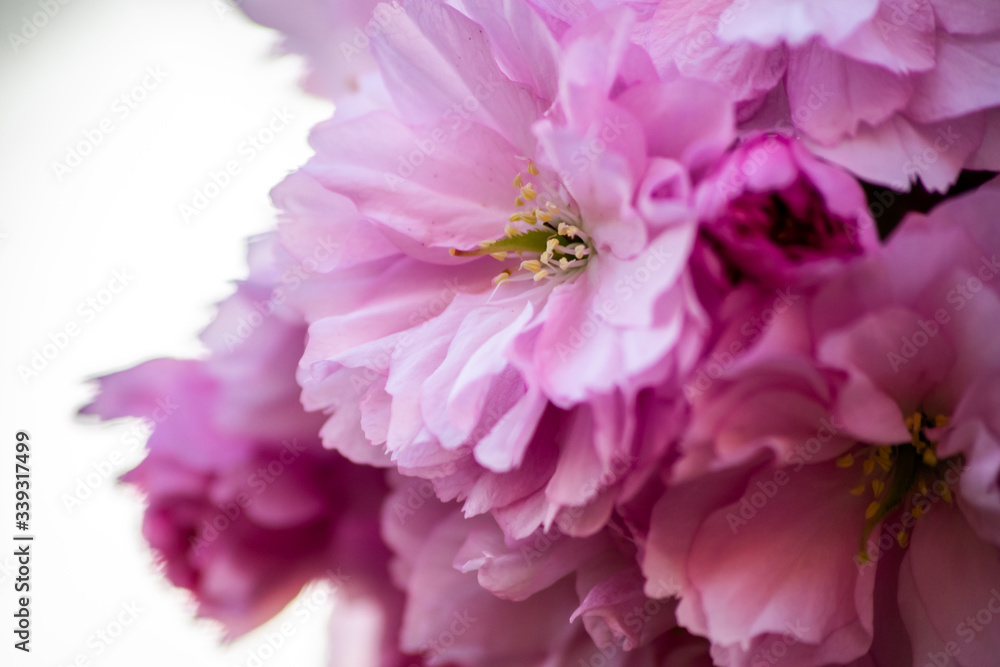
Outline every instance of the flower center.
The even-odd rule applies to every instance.
[[[498,286],[513,280],[532,278],[536,281],[567,276],[586,266],[587,259],[595,253],[589,237],[582,229],[582,221],[564,188],[560,186],[556,194],[538,182],[539,170],[530,160],[527,167],[528,177],[519,172],[512,181],[517,193],[514,204],[517,211],[510,216],[503,238],[481,243],[479,249],[467,251],[452,249],[451,254],[457,256],[479,256],[488,254],[501,261],[507,261],[511,253],[517,254],[522,262],[514,269],[504,269],[493,281]],[[540,192],[545,195],[545,204],[538,205]]]
[[[872,499],[865,512],[866,524],[861,540],[860,555],[862,562],[868,562],[867,544],[869,536],[881,520],[897,509],[903,509],[911,514],[914,521],[918,520],[939,497],[952,505],[953,495],[945,474],[962,462],[938,459],[936,448],[938,434],[932,430],[948,425],[949,418],[940,414],[932,420],[919,410],[905,420],[911,436],[910,442],[891,446],[863,446],[836,459],[836,466],[843,468],[851,467],[860,459],[864,480],[849,491],[853,495],[859,496],[869,493]],[[908,532],[904,529],[896,534],[897,543],[904,547],[908,544]]]

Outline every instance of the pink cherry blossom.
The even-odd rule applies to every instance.
[[[880,244],[864,193],[859,185],[848,173],[815,157],[799,142],[777,135],[750,137],[716,165],[712,174],[699,183],[696,193],[699,215],[703,222],[703,236],[719,257],[721,266],[738,280],[750,280],[769,287],[787,286],[808,279],[815,281],[824,273],[835,271],[845,260],[877,250]]]
[[[708,645],[675,626],[674,600],[645,596],[632,545],[606,531],[582,540],[559,532],[538,533],[525,540],[507,541],[493,520],[487,517],[464,518],[457,507],[420,494],[420,480],[402,480],[384,505],[383,522],[386,538],[395,553],[393,571],[397,584],[407,592],[401,636],[402,650],[421,654],[429,664],[455,663],[467,667],[503,666],[508,665],[577,667],[581,665],[639,666],[643,664],[709,666]]]
[[[1000,46],[1000,7],[980,0],[852,0],[831,6],[807,0],[730,1],[661,0],[653,18],[641,27],[638,38],[648,47],[660,71],[704,79],[723,85],[740,105],[739,119],[745,128],[776,129],[800,135],[813,151],[845,166],[864,179],[906,190],[918,177],[929,190],[945,191],[962,169],[998,169],[996,133],[1000,89],[996,85],[996,55]]]
[[[221,307],[218,316],[202,337],[211,352],[205,361],[157,359],[100,379],[100,394],[83,412],[105,418],[142,417],[152,426],[146,459],[122,478],[142,491],[148,502],[142,529],[171,583],[194,593],[200,615],[222,622],[228,637],[240,636],[275,615],[311,580],[327,580],[339,593],[374,601],[385,617],[386,644],[381,650],[386,667],[398,656],[394,628],[401,608],[400,593],[385,582],[388,553],[379,535],[378,509],[387,490],[383,471],[354,465],[335,452],[323,449],[317,434],[323,418],[303,412],[293,374],[304,344],[305,327],[299,315],[279,303],[267,315],[257,306],[270,302],[274,287],[265,259],[273,244],[262,238],[254,243],[255,271]]]
[[[303,86],[311,93],[334,99],[359,88],[363,77],[376,68],[369,48],[372,34],[376,34],[401,11],[399,2],[381,3],[376,0],[239,0],[235,4],[254,21],[283,33],[281,50],[305,56],[309,70]],[[234,11],[226,7],[224,11]]]
[[[571,507],[590,507],[576,528],[582,535],[600,530],[632,466],[661,456],[671,425],[658,437],[637,429],[636,410],[673,411],[669,387],[696,358],[706,322],[684,267],[698,228],[691,198],[693,174],[702,174],[734,138],[731,110],[722,94],[703,82],[660,82],[644,54],[627,40],[632,18],[623,10],[575,28],[559,42],[529,5],[471,5],[469,18],[438,2],[412,2],[373,44],[394,107],[324,124],[312,136],[318,156],[274,192],[284,212],[281,235],[288,249],[300,255],[326,233],[352,245],[337,265],[322,268],[296,301],[312,325],[300,374],[306,407],[334,411],[323,430],[324,440],[356,461],[385,464],[434,481],[441,499],[461,498],[469,515],[493,511],[512,535],[525,536]],[[661,386],[665,399],[641,392]]]
[[[963,631],[962,620],[985,605],[1000,576],[995,527],[998,439],[988,405],[995,397],[1000,345],[990,333],[1000,322],[1000,292],[997,288],[999,236],[991,221],[1000,193],[994,183],[975,193],[943,204],[928,217],[910,216],[881,253],[858,259],[823,285],[805,304],[773,321],[749,353],[735,360],[718,380],[694,401],[692,420],[670,483],[653,511],[642,565],[648,581],[663,578],[677,582],[679,624],[713,642],[713,658],[721,665],[750,665],[781,648],[780,665],[897,664],[900,646],[908,646],[913,665],[961,645],[961,665],[989,665],[997,652],[996,633]]]

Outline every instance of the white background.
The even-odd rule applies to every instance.
[[[128,444],[133,424],[87,425],[74,414],[94,393],[85,379],[157,356],[196,356],[202,352],[195,335],[212,317],[213,304],[231,292],[233,279],[245,276],[243,238],[273,224],[267,190],[308,157],[307,128],[331,114],[332,106],[298,93],[299,59],[273,57],[276,34],[254,25],[218,0],[68,0],[36,35],[23,26],[45,0],[1,0],[0,7],[0,332],[0,664],[54,667],[74,664],[104,667],[146,665],[223,666],[254,665],[250,652],[265,656],[262,665],[321,665],[326,651],[326,609],[307,614],[289,608],[277,621],[230,646],[220,646],[218,627],[193,619],[191,599],[162,580],[140,535],[141,498],[113,480],[142,457],[141,450]],[[13,650],[13,489],[15,432],[22,429],[31,434],[33,563],[31,577],[32,653]],[[179,210],[229,160],[239,160],[242,170],[202,213],[185,224]],[[267,126],[276,109],[287,110],[295,119],[263,152],[250,161],[240,144]],[[72,172],[58,176],[54,167],[107,117],[114,128]],[[80,330],[32,376],[21,377],[33,357],[74,322]],[[127,287],[91,317],[79,304],[102,295],[116,269],[131,277]],[[292,623],[293,632],[277,653],[267,650],[267,637],[283,620]],[[167,74],[157,86],[138,90],[150,66]],[[119,634],[118,618],[130,620],[122,605],[136,605],[140,614]],[[9,33],[31,36],[15,51]],[[106,476],[114,452],[126,460]],[[135,107],[123,115],[122,95],[131,96]],[[68,498],[88,496],[69,508]],[[118,634],[108,644],[99,633]]]

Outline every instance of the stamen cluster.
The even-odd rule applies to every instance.
[[[477,250],[465,251],[452,249],[451,254],[458,256],[474,256],[488,254],[501,261],[507,261],[510,253],[516,253],[522,260],[517,267],[504,269],[493,281],[498,286],[521,277],[512,277],[519,270],[525,270],[524,278],[531,276],[535,282],[548,278],[563,277],[584,267],[594,250],[589,237],[582,229],[582,221],[565,189],[561,186],[553,188],[547,186],[541,191],[547,195],[544,204],[538,206],[539,194],[533,181],[526,181],[522,173],[518,172],[512,182],[518,193],[514,202],[516,208],[521,209],[510,216],[502,238],[481,243]],[[536,177],[541,173],[530,160],[527,169],[529,176]]]
[[[931,504],[930,495],[932,491],[949,504],[954,503],[950,487],[943,479],[947,462],[939,459],[936,449],[937,441],[927,430],[947,426],[949,418],[939,414],[932,422],[919,410],[905,420],[911,437],[910,442],[891,446],[864,446],[837,459],[836,466],[843,468],[852,467],[857,460],[862,460],[863,481],[851,489],[851,495],[861,496],[870,488],[872,499],[865,511],[866,524],[861,543],[861,557],[866,558],[866,544],[868,537],[881,520],[898,508],[908,504],[908,510],[917,521]],[[897,534],[897,542],[904,547],[908,544],[908,533],[904,530]]]

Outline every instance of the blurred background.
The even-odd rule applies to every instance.
[[[0,11],[0,182],[4,199],[0,219],[0,439],[0,611],[0,665],[88,666],[163,665],[247,667],[324,664],[326,621],[334,597],[324,588],[309,589],[274,621],[230,645],[220,644],[221,630],[208,621],[194,621],[192,600],[163,581],[140,534],[141,498],[114,480],[142,458],[146,429],[137,421],[95,426],[74,415],[94,395],[87,379],[158,356],[193,357],[203,353],[196,334],[211,320],[215,303],[231,293],[233,280],[245,276],[244,239],[274,224],[267,191],[310,155],[306,140],[309,127],[333,113],[331,104],[304,95],[296,88],[304,65],[295,57],[276,57],[277,34],[250,23],[237,8],[238,0],[1,0]],[[31,654],[14,650],[14,515],[15,433],[21,429],[31,434],[32,499]]]

